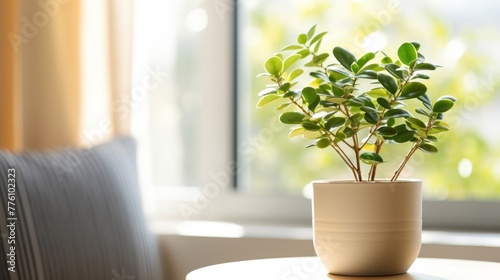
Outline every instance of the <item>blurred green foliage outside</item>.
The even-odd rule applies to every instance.
[[[445,118],[451,128],[437,145],[439,153],[433,156],[417,152],[406,168],[401,177],[420,179],[424,181],[424,195],[430,199],[473,200],[500,200],[500,57],[498,50],[500,44],[500,18],[493,13],[500,5],[493,1],[478,0],[473,2],[459,1],[364,1],[316,0],[312,1],[284,0],[268,1],[239,1],[239,79],[240,83],[238,112],[240,117],[238,141],[239,163],[244,171],[239,177],[238,185],[255,192],[297,194],[301,193],[304,186],[312,180],[321,179],[351,179],[352,175],[332,150],[304,149],[310,142],[304,139],[288,139],[288,126],[276,122],[277,115],[271,108],[257,109],[258,92],[266,86],[266,79],[255,77],[263,71],[263,62],[282,47],[296,42],[296,36],[308,30],[312,25],[317,24],[317,32],[329,31],[323,40],[322,49],[330,54],[334,46],[341,46],[355,52],[358,56],[368,51],[383,49],[393,56],[401,43],[407,41],[418,41],[428,61],[442,65],[438,70],[428,73],[432,78],[427,82],[429,95],[433,100],[442,95],[453,95],[459,99],[455,107]],[[404,145],[394,150],[391,146],[391,154],[382,152],[383,158],[390,161],[379,166],[378,178],[386,178],[391,176],[410,147]]]

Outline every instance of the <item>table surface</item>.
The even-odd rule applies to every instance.
[[[406,274],[392,276],[370,277],[363,277],[341,276],[328,274],[327,272],[316,257],[297,257],[295,258],[285,258],[263,259],[226,263],[209,266],[192,271],[186,276],[186,280],[210,280],[214,279],[221,280],[323,280],[348,280],[363,279],[376,280],[380,279],[395,280],[500,280],[500,263],[465,260],[418,258]]]

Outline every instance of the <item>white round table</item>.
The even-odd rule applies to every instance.
[[[376,280],[380,279],[397,280],[500,280],[500,263],[464,260],[421,258],[417,259],[406,274],[391,276],[369,277],[359,277],[332,275],[328,273],[316,257],[298,257],[296,258],[284,258],[264,259],[234,262],[220,264],[209,266],[192,271],[186,276],[186,280],[303,280],[348,280],[363,279]]]

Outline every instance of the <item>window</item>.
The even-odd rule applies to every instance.
[[[376,1],[330,1],[322,0],[306,1],[290,0],[260,1],[242,1],[238,8],[239,61],[238,130],[238,163],[242,166],[237,185],[250,192],[300,194],[307,183],[314,179],[339,179],[352,177],[336,154],[313,148],[303,149],[309,143],[303,139],[287,139],[288,126],[276,123],[276,113],[270,108],[256,109],[257,93],[269,82],[264,78],[255,78],[263,69],[262,64],[271,54],[286,45],[294,43],[298,34],[305,32],[314,24],[318,24],[317,30],[329,32],[323,41],[322,49],[330,54],[332,46],[341,46],[358,51],[357,55],[383,48],[393,54],[398,46],[404,41],[419,41],[428,60],[445,66],[429,74],[429,94],[434,100],[439,96],[449,94],[457,97],[459,101],[453,111],[448,114],[446,120],[452,128],[443,138],[443,144],[438,143],[439,153],[435,155],[415,154],[402,177],[422,178],[425,186],[424,190],[426,198],[440,200],[500,200],[500,128],[498,124],[500,100],[499,84],[500,56],[495,47],[500,44],[500,18],[494,13],[500,6],[496,1],[481,0],[477,2],[461,1],[418,1],[408,2],[396,0]],[[378,168],[389,171],[378,176],[390,177],[401,158],[388,157],[389,162]],[[409,147],[403,147],[399,150],[403,154]]]
[[[134,32],[134,79],[132,91],[133,125],[133,133],[139,140],[139,154],[146,185],[161,186],[202,186],[210,182],[215,174],[225,171],[231,160],[231,118],[232,106],[231,90],[232,85],[231,26],[232,19],[231,6],[214,6],[211,2],[183,1],[144,0],[135,3]],[[153,74],[156,82],[152,85],[143,85],[143,79]]]
[[[303,148],[308,142],[287,139],[287,127],[279,123],[273,112],[256,109],[257,93],[266,81],[254,77],[261,72],[264,59],[281,46],[294,41],[296,35],[314,24],[329,34],[323,45],[329,40],[335,44],[357,49],[385,46],[394,48],[404,40],[420,40],[430,61],[443,63],[444,67],[432,73],[436,94],[453,94],[460,99],[452,128],[439,154],[425,159],[416,157],[406,176],[422,178],[426,183],[427,196],[433,199],[452,199],[461,201],[424,202],[424,226],[500,229],[500,203],[483,201],[500,198],[500,148],[496,143],[500,138],[498,126],[494,122],[499,117],[495,105],[500,105],[498,71],[500,57],[494,50],[500,39],[499,20],[492,12],[497,4],[493,1],[477,0],[485,3],[467,7],[466,1],[410,2],[390,0],[382,1],[300,1],[296,0],[248,1],[219,0],[209,1],[182,1],[144,0],[135,3],[133,107],[133,133],[139,140],[140,166],[144,169],[141,174],[152,195],[146,206],[155,205],[158,217],[184,219],[248,220],[262,222],[310,223],[310,203],[300,195],[305,184],[314,179],[345,177],[346,170],[334,155]],[[147,89],[140,88],[144,76],[156,71],[159,78],[157,86]],[[234,33],[238,36],[238,90],[234,91]],[[193,211],[188,218],[179,210],[184,206]],[[238,10],[238,26],[234,31],[234,10]],[[230,179],[233,175],[237,175],[236,192]],[[237,92],[237,109],[233,104]],[[389,39],[396,38],[394,47]],[[236,110],[238,123],[234,123]]]

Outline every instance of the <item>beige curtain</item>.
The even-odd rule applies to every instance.
[[[18,1],[8,0],[0,3],[1,37],[1,54],[0,72],[2,79],[0,86],[0,147],[14,150],[43,149],[86,144],[97,144],[96,141],[86,141],[84,130],[98,129],[103,117],[99,120],[88,121],[92,115],[106,116],[108,130],[102,131],[103,135],[96,140],[103,141],[115,135],[128,133],[129,115],[120,114],[113,105],[115,100],[126,101],[130,94],[130,73],[132,1],[103,0],[43,0],[39,1],[23,0]],[[91,73],[93,69],[84,69],[84,53],[88,52],[85,42],[101,46],[91,49],[101,52],[98,56],[105,59],[90,65],[97,70],[106,72],[106,80],[94,83],[101,84],[102,92],[89,101],[86,95],[90,94],[83,83],[94,84],[92,79],[85,78],[85,73]],[[97,15],[102,26],[82,33],[90,19],[95,20]],[[101,5],[103,13],[91,15],[91,9],[83,10],[84,5]],[[93,34],[104,29],[107,36],[101,36],[97,41]],[[117,11],[118,3],[122,5]]]
[[[1,1],[0,4],[0,93],[0,147],[12,149],[18,149],[20,146],[20,117],[18,113],[19,103],[19,74],[19,60],[6,35],[10,34],[18,30],[17,18],[19,9],[18,1]]]

